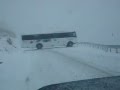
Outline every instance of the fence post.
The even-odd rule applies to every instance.
[[[118,53],[118,48],[116,48],[116,53]]]
[[[106,46],[105,48],[105,52],[108,52],[108,48]]]
[[[111,49],[110,47],[110,51],[111,53]]]

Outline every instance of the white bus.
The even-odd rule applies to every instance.
[[[42,34],[38,34],[26,35],[22,35],[22,47],[25,48],[35,48],[40,49],[45,48],[60,47],[72,47],[77,41],[77,39],[76,32],[65,32],[61,33],[56,33]]]

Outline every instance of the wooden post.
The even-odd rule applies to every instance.
[[[116,53],[118,53],[118,48],[116,48]]]
[[[0,62],[1,65],[3,62]]]
[[[110,47],[110,51],[111,53],[111,49]]]
[[[106,46],[105,51],[108,52],[108,48]]]

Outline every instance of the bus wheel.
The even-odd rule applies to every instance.
[[[67,47],[72,47],[74,43],[71,41],[70,41],[67,43]]]
[[[43,45],[39,43],[39,44],[36,45],[37,50],[38,49],[42,49]]]

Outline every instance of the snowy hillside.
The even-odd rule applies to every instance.
[[[76,31],[78,40],[80,42],[88,42],[100,44],[111,45],[120,45],[120,0],[0,0],[0,90],[36,90],[42,87],[47,85],[66,82],[80,80],[91,79],[101,77],[116,76],[120,76],[120,53],[114,53],[118,50],[116,48],[112,49],[113,52],[106,52],[98,49],[87,47],[83,45],[79,45],[75,47],[67,48],[63,48],[45,49],[39,50],[25,49],[21,48],[21,35],[29,34],[52,33],[57,32]]]
[[[22,34],[29,34],[44,33],[62,31],[76,31],[79,38],[79,41],[86,42],[91,42],[105,44],[118,44],[120,45],[120,19],[120,0],[72,0],[58,0],[60,1],[52,0],[0,0],[0,21],[2,20],[7,22],[10,27],[11,25],[11,29]]]
[[[16,49],[15,42],[15,37],[16,37],[15,33],[14,33],[11,31],[5,30],[7,29],[0,28],[0,52],[5,52],[3,51],[8,52],[14,51],[15,47]]]

